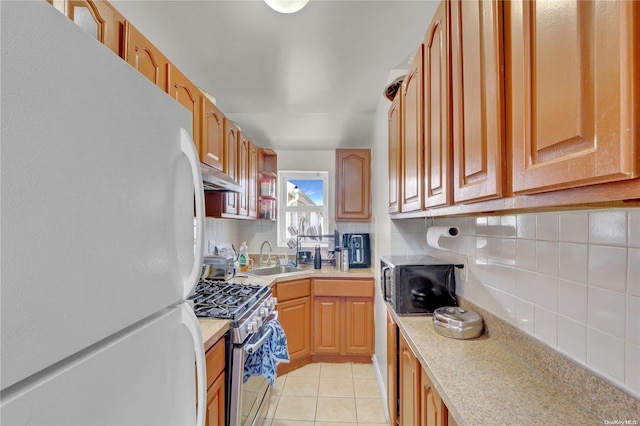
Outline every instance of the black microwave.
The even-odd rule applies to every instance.
[[[382,293],[385,301],[389,303],[397,314],[432,314],[436,308],[446,306],[457,306],[457,299],[455,293],[455,268],[462,268],[463,264],[454,264],[445,262],[430,256],[383,256],[380,263],[381,271],[380,277]]]

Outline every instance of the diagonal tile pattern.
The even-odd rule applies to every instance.
[[[360,364],[344,363],[338,364],[316,363],[307,365],[278,378],[271,394],[271,401],[265,426],[379,426],[388,425],[384,413],[383,406],[372,364]]]

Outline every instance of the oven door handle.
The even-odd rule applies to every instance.
[[[256,343],[247,345],[245,348],[245,352],[250,355],[256,352],[259,348],[263,346],[267,339],[271,336],[272,330],[270,327]]]

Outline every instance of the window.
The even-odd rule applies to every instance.
[[[279,209],[277,226],[278,230],[278,246],[287,246],[287,242],[298,233],[304,235],[320,235],[328,233],[328,172],[324,171],[278,171],[279,191]],[[318,243],[312,240],[306,244],[302,239],[301,245],[311,247]]]

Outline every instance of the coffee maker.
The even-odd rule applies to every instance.
[[[342,240],[343,250],[348,250],[349,254],[349,268],[369,268],[371,264],[370,237],[369,233],[345,233]]]

